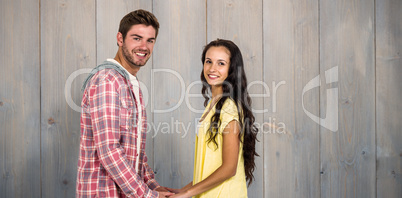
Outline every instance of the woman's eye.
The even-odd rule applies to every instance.
[[[220,62],[219,65],[224,66],[222,65],[226,65],[222,62]]]
[[[204,62],[206,63],[210,63],[212,62],[208,60],[206,61]]]

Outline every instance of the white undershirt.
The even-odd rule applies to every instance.
[[[137,172],[139,169],[139,159],[141,147],[141,143],[142,133],[141,134],[142,126],[142,109],[140,101],[139,90],[140,90],[139,86],[139,82],[135,76],[130,73],[118,62],[114,59],[107,59],[107,61],[112,62],[118,65],[126,71],[129,75],[129,79],[133,86],[133,89],[136,100],[135,100],[137,104],[138,115],[137,134],[138,135],[137,142],[137,148],[136,165],[135,165]]]

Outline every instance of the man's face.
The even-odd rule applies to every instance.
[[[123,56],[127,62],[135,66],[144,66],[150,57],[152,53],[155,42],[156,41],[155,36],[156,33],[154,28],[151,26],[147,26],[142,24],[132,25],[131,29],[127,33],[126,38],[122,41],[118,43],[122,48]]]

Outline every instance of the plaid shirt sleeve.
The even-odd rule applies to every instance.
[[[91,86],[89,93],[90,113],[92,122],[95,146],[101,163],[106,170],[108,174],[120,188],[127,197],[158,197],[159,193],[148,187],[149,179],[143,181],[129,162],[126,155],[125,150],[119,142],[121,136],[120,131],[120,101],[118,91],[118,87],[115,82],[107,78],[105,78],[95,85]]]
[[[145,153],[144,154],[144,161],[143,165],[144,169],[144,180],[146,184],[147,184],[149,188],[153,190],[159,187],[161,187],[160,186],[155,179],[154,173],[152,169],[149,166],[147,162],[147,157]]]

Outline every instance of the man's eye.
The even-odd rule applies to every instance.
[[[141,39],[139,38],[134,38],[134,40],[139,41]]]
[[[154,44],[154,40],[149,40],[148,42],[152,44],[153,42]]]

